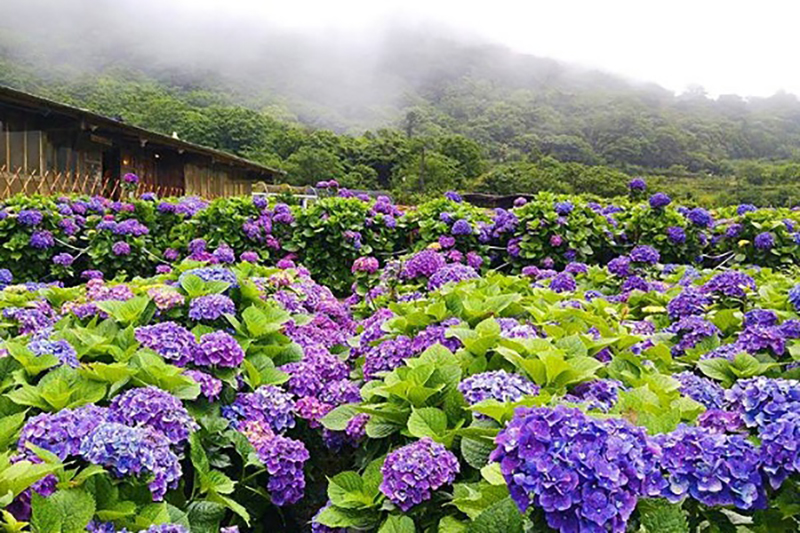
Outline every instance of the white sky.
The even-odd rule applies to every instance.
[[[394,18],[417,18],[436,21],[479,34],[517,50],[598,68],[644,81],[652,81],[679,93],[690,84],[700,84],[712,95],[731,93],[746,95],[768,96],[782,89],[800,95],[800,30],[800,0],[423,0],[172,0],[185,3],[188,10],[247,10],[248,16],[258,14],[272,22],[291,27],[316,29],[369,30],[384,21]]]

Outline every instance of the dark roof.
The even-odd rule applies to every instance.
[[[286,174],[281,170],[275,169],[226,152],[182,140],[163,134],[129,124],[80,108],[71,106],[28,93],[0,85],[0,103],[8,102],[18,106],[41,111],[45,114],[54,113],[73,117],[85,121],[91,127],[96,126],[104,130],[123,134],[138,138],[139,141],[147,141],[148,143],[211,157],[215,161],[261,173],[273,175]]]

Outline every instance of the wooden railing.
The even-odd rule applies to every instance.
[[[105,179],[98,175],[70,173],[51,172],[27,174],[20,169],[11,170],[5,167],[0,167],[0,200],[6,199],[17,194],[32,195],[51,195],[66,194],[97,195],[112,198],[127,196],[130,191],[135,197],[147,192],[154,192],[158,197],[179,196],[184,195],[184,189],[180,187],[172,187],[149,183],[144,181],[140,182],[134,191],[123,190],[119,181]]]

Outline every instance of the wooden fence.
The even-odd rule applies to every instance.
[[[71,194],[98,195],[110,198],[116,198],[126,195],[127,191],[122,189],[118,180],[111,180],[103,179],[100,175],[50,172],[27,174],[20,169],[10,170],[5,167],[0,167],[0,201],[18,194],[29,196],[38,194],[45,195]],[[178,187],[162,186],[142,181],[133,192],[135,196],[148,192],[153,192],[159,197],[180,196],[184,195],[184,188]]]

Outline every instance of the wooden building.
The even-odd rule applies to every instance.
[[[0,197],[21,192],[49,194],[68,191],[91,194],[113,194],[121,176],[132,172],[141,178],[140,191],[159,192],[162,196],[196,195],[208,198],[249,194],[255,182],[275,183],[282,175],[279,171],[227,153],[140,128],[111,118],[12,89],[0,86]]]

